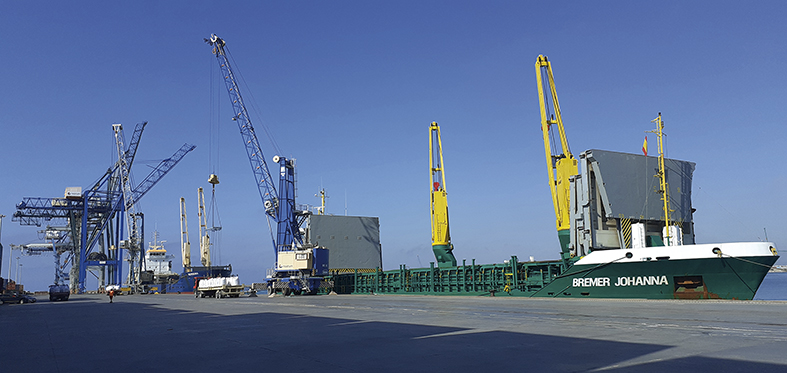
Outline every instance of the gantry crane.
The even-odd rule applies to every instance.
[[[181,216],[180,220],[181,228],[181,245],[183,268],[184,266],[184,272],[188,272],[191,268],[190,243],[188,229],[186,210],[185,198],[181,197],[180,200],[180,210]]]
[[[120,183],[123,194],[124,206],[128,236],[127,244],[126,248],[129,254],[130,270],[128,276],[128,284],[135,284],[139,282],[140,268],[134,265],[141,256],[142,249],[140,243],[140,231],[138,223],[138,216],[135,209],[135,202],[132,190],[133,187],[130,178],[130,170],[126,160],[125,153],[124,137],[121,124],[113,124],[113,128],[115,136],[118,155],[118,169],[120,173]]]
[[[280,175],[278,193],[275,186],[240,92],[239,87],[229,60],[225,41],[214,34],[204,41],[213,47],[213,52],[217,59],[233,108],[233,120],[237,121],[262,201],[268,218],[267,220],[276,257],[275,271],[268,278],[268,292],[280,291],[285,294],[306,292],[311,294],[316,293],[322,280],[321,275],[328,273],[328,253],[326,248],[306,248],[300,228],[311,212],[296,209],[295,198],[295,160],[277,155],[272,160],[279,164]],[[275,238],[269,219],[275,219],[277,227]]]
[[[48,227],[47,230],[61,230],[66,233],[56,247],[53,243],[48,244],[47,249],[54,252],[59,263],[59,255],[66,254],[63,264],[56,263],[59,271],[71,264],[69,279],[72,292],[85,293],[87,268],[101,268],[101,281],[107,275],[108,284],[117,285],[121,283],[121,262],[125,247],[121,244],[124,232],[127,236],[127,247],[130,241],[131,229],[121,227],[128,224],[126,196],[130,196],[129,201],[137,202],[181,160],[184,156],[196,147],[186,143],[170,157],[163,160],[136,186],[129,183],[130,177],[126,176],[126,185],[121,185],[124,178],[121,174],[121,160],[125,162],[126,172],[130,171],[143,130],[148,122],[144,122],[137,125],[127,149],[119,153],[119,159],[93,185],[77,194],[72,195],[68,194],[63,198],[26,197],[16,207],[13,219],[23,225],[41,226],[43,222],[52,223],[64,223],[63,227]],[[134,273],[131,285],[134,285],[141,269],[142,259],[141,250],[133,252],[129,249],[130,273]],[[113,127],[113,132],[117,130],[122,138],[122,126]],[[134,220],[142,214],[134,213]]]
[[[450,241],[450,235],[448,217],[447,192],[445,186],[444,165],[443,161],[440,128],[437,122],[431,122],[430,127],[429,147],[430,155],[429,162],[430,170],[431,206],[432,248],[439,267],[452,267],[457,265],[456,259],[453,253],[453,246]]]
[[[570,244],[570,177],[578,174],[578,163],[571,153],[565,133],[551,65],[546,56],[539,55],[535,64],[541,116],[541,123],[548,173],[549,185],[556,217],[556,226],[562,254],[564,260],[570,258],[569,248]],[[551,143],[555,132],[559,135],[561,153],[553,154]]]

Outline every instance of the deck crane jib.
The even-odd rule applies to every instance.
[[[450,241],[450,235],[448,217],[447,192],[445,186],[444,165],[443,161],[440,128],[437,122],[431,122],[429,131],[430,133],[429,144],[430,156],[429,160],[430,164],[431,212],[432,242],[432,246],[435,257],[439,267],[452,267],[457,265],[456,259],[453,253],[453,246]]]
[[[185,198],[181,196],[180,201],[180,211],[181,215],[180,219],[181,229],[181,244],[182,260],[184,271],[188,271],[191,267],[191,253],[189,236],[188,231],[188,227],[186,209]]]
[[[202,266],[209,267],[211,266],[210,251],[211,242],[207,227],[207,218],[205,212],[205,208],[203,188],[199,186],[198,191],[198,214],[199,220],[200,254]]]
[[[537,83],[541,116],[541,124],[548,174],[548,180],[556,218],[556,225],[563,258],[565,261],[572,256],[570,249],[570,178],[578,173],[578,163],[571,152],[565,133],[551,65],[546,56],[539,55],[535,64]],[[558,151],[558,146],[552,146],[556,133],[560,143]]]

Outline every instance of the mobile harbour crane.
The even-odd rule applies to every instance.
[[[268,224],[276,257],[276,263],[273,269],[268,272],[266,284],[269,295],[280,292],[284,295],[305,293],[316,294],[322,284],[323,276],[328,274],[328,250],[320,247],[308,247],[304,242],[300,227],[306,220],[310,212],[297,210],[295,203],[295,160],[280,156],[273,157],[273,161],[279,164],[280,173],[278,193],[274,184],[247,110],[240,93],[238,84],[228,58],[225,41],[214,34],[204,41],[213,47],[213,52],[217,59],[233,108],[233,120],[237,121],[267,217]],[[277,226],[275,239],[272,232],[271,220],[275,221]]]

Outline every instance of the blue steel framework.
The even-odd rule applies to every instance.
[[[78,266],[77,293],[83,293],[85,289],[87,266],[100,266],[108,269],[108,284],[120,284],[123,252],[120,242],[125,233],[123,228],[125,208],[123,194],[119,184],[118,162],[91,187],[78,197],[58,198],[25,197],[16,207],[12,220],[24,225],[41,226],[43,222],[52,223],[66,223],[69,232],[68,237],[74,250],[66,261]],[[172,157],[162,160],[141,183],[132,189],[134,201],[138,201],[180,161],[186,154],[194,149],[194,145],[184,144]],[[134,159],[141,135],[147,121],[137,125],[125,155],[126,162],[129,168]],[[97,244],[105,242],[107,248],[117,248],[108,251],[106,260],[88,260],[88,256],[95,249]]]
[[[296,160],[278,156],[273,161],[278,161],[280,168],[279,192],[278,196],[279,202],[279,206],[277,220],[277,251],[289,251],[293,250],[293,242],[298,246],[303,246],[303,238],[300,232],[300,228],[307,218],[308,214],[299,213],[296,208],[295,195],[295,178],[294,173]]]

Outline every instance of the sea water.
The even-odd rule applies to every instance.
[[[769,272],[765,277],[759,289],[755,295],[754,300],[787,300],[787,272]]]

